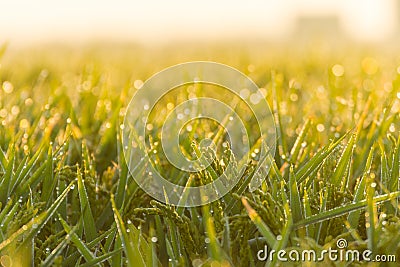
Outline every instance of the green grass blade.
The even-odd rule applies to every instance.
[[[99,245],[102,240],[112,235],[116,230],[115,225],[113,225],[110,229],[99,236],[95,239],[88,243],[85,243],[88,249],[92,250],[95,246]],[[77,251],[75,252],[69,256],[64,260],[64,264],[67,266],[71,265],[78,260],[78,259],[81,255],[79,251]],[[110,252],[109,247],[106,246],[108,245],[104,245],[104,249],[106,252]],[[81,225],[79,224],[78,224],[76,226],[78,230]],[[82,220],[78,221],[81,222],[81,221]],[[112,238],[109,239],[112,240]],[[108,238],[107,241],[109,240]]]
[[[26,180],[27,181],[22,181],[22,184],[16,188],[16,193],[19,196],[25,196],[28,194],[29,190],[29,188],[34,188],[44,177],[44,175],[42,175],[47,166],[48,165],[44,164],[40,166],[34,171],[34,172],[31,177]]]
[[[90,250],[84,242],[80,239],[76,233],[72,233],[72,231],[70,227],[65,221],[62,217],[59,217],[59,220],[62,225],[64,228],[65,232],[69,235],[70,235],[71,240],[79,251],[86,261],[91,261],[95,259],[95,256]]]
[[[392,158],[390,184],[389,190],[393,192],[397,190],[398,190],[399,181],[400,173],[399,174],[400,168],[400,134],[399,137],[397,141],[397,145],[396,145],[394,150],[392,154]]]
[[[307,218],[311,216],[312,216],[312,212],[310,202],[310,200],[307,189],[305,189],[304,192],[303,200],[304,210],[304,217]],[[315,226],[313,225],[308,225],[306,228],[306,232],[308,237],[313,237],[315,233]]]
[[[119,167],[120,165],[119,172],[119,176],[117,188],[115,195],[115,200],[118,210],[122,207],[126,192],[127,183],[129,175],[129,172],[128,167],[126,161],[122,152],[121,153],[120,151],[118,161],[119,159]]]
[[[364,174],[361,178],[357,185],[353,202],[356,203],[360,201],[365,198],[364,197],[365,193],[367,176],[369,175],[372,163],[374,150],[375,149],[371,148],[367,161],[367,163],[365,167]],[[356,229],[358,226],[358,224],[361,212],[359,211],[353,211],[355,212],[351,212],[348,216],[347,219],[351,228]]]
[[[11,193],[13,193],[15,189],[20,187],[20,183],[24,181],[30,172],[35,169],[36,165],[37,164],[42,153],[42,148],[41,146],[38,150],[29,161],[25,164],[26,163],[21,164],[22,168],[20,171],[17,171],[15,177],[16,177],[12,184],[12,186],[10,192]]]
[[[52,265],[57,256],[61,254],[61,253],[69,243],[71,240],[71,234],[74,234],[77,229],[77,226],[75,226],[71,231],[70,233],[66,235],[62,241],[55,247],[47,258],[42,262],[40,266],[44,267]]]
[[[9,186],[9,190],[8,194],[11,195],[12,193],[13,188],[14,188],[18,181],[17,182],[19,175],[20,177],[26,167],[26,165],[28,160],[28,156],[26,155],[25,155],[21,162],[18,163],[16,167],[18,168],[14,171],[14,173],[11,177],[10,183]]]
[[[145,267],[145,263],[137,246],[137,244],[132,244],[129,239],[124,222],[123,221],[121,216],[118,211],[114,200],[114,196],[111,196],[111,198],[112,208],[114,213],[114,217],[124,250],[127,256],[128,264],[130,266],[132,266]]]
[[[368,249],[370,250],[374,253],[376,253],[377,241],[376,231],[375,229],[378,221],[377,216],[376,206],[374,197],[375,193],[375,188],[377,185],[373,180],[373,178],[368,177],[367,184],[367,196],[366,200],[367,204],[366,217],[366,225],[368,240]]]
[[[307,119],[300,132],[291,150],[290,155],[290,161],[292,164],[296,164],[299,154],[302,144],[303,143],[307,133],[310,128],[311,124],[311,120],[309,119]]]
[[[122,248],[118,248],[112,251],[97,257],[91,261],[89,261],[86,263],[79,266],[84,267],[88,267],[96,265],[100,266],[99,265],[99,264],[107,260],[112,257],[116,254],[122,251]]]
[[[209,250],[209,255],[211,259],[218,262],[222,260],[221,249],[217,239],[214,222],[214,218],[211,216],[210,209],[210,205],[203,205],[202,207],[202,211],[204,227],[206,232],[206,235],[209,240],[209,242],[207,246]]]
[[[19,207],[19,203],[15,201],[14,203],[11,199],[7,204],[7,206],[9,202],[11,207],[12,206],[11,210],[7,213],[5,215],[1,222],[1,224],[0,228],[4,231],[6,230],[8,226],[11,222],[13,220],[14,216],[17,212]]]
[[[0,251],[4,249],[17,240],[23,235],[25,235],[24,239],[25,241],[21,243],[17,249],[26,245],[26,242],[29,242],[43,227],[46,223],[53,215],[56,212],[60,205],[66,197],[71,189],[70,189],[74,182],[72,182],[59,196],[50,207],[21,228],[15,232],[7,239],[0,244]]]
[[[338,163],[331,178],[331,183],[337,186],[340,186],[344,176],[346,176],[349,169],[349,165],[351,164],[351,159],[355,146],[355,142],[357,138],[355,134],[353,134],[350,139],[340,158]]]
[[[299,221],[303,219],[302,208],[299,191],[298,190],[298,185],[296,181],[296,177],[293,168],[293,166],[290,167],[289,180],[289,186],[290,200],[290,204],[291,210],[293,214],[293,220],[295,221]]]
[[[89,200],[83,178],[79,168],[77,170],[78,186],[79,196],[81,208],[81,210],[83,217],[83,224],[86,238],[88,242],[89,242],[95,239],[97,235],[97,232],[95,222],[92,213],[90,205]]]
[[[115,239],[114,248],[114,250],[119,250],[121,251],[115,254],[111,257],[111,266],[114,267],[121,267],[123,266],[122,261],[123,263],[122,254],[122,250],[121,252],[122,247],[122,243],[121,239],[119,235],[117,235]]]
[[[4,206],[7,202],[7,200],[9,196],[9,191],[14,168],[15,164],[15,156],[13,152],[11,158],[9,161],[8,165],[7,165],[5,173],[2,180],[1,179],[0,188],[0,201]]]
[[[246,209],[247,212],[250,218],[264,237],[269,247],[275,247],[276,242],[276,238],[272,231],[269,228],[254,209],[252,208],[245,197],[242,197],[242,201],[243,205]]]
[[[279,251],[286,248],[287,245],[289,241],[290,235],[292,234],[293,220],[292,214],[289,207],[288,203],[286,203],[285,206],[286,222],[281,233],[281,234],[278,239],[275,243],[275,246],[272,248],[276,251]],[[267,262],[266,266],[276,266],[277,257],[274,257],[272,260]]]
[[[45,164],[46,166],[43,177],[43,189],[45,189],[42,193],[41,200],[42,202],[46,202],[48,206],[51,202],[51,198],[53,193],[53,189],[55,185],[56,179],[53,179],[53,158],[52,147],[50,146],[49,145],[47,159]]]
[[[384,145],[380,145],[381,161],[380,171],[381,177],[381,182],[384,187],[389,188],[390,174],[390,172],[388,164],[387,155],[383,146]],[[381,189],[381,194],[383,191],[381,187]]]
[[[1,166],[0,170],[3,171],[7,168],[5,167],[8,166],[8,161],[6,156],[4,152],[1,148],[0,146],[0,168]]]
[[[307,225],[331,219],[342,215],[356,210],[365,208],[368,204],[366,199],[355,203],[350,203],[343,206],[339,207],[317,214],[295,223],[294,226],[296,228],[307,226]],[[400,191],[390,193],[374,197],[375,204],[378,204],[398,198],[400,195]]]
[[[1,209],[0,216],[0,224],[3,224],[3,221],[6,216],[9,212],[12,207],[14,202],[10,199],[5,205],[1,205],[2,211]]]
[[[326,146],[316,153],[314,157],[312,158],[305,164],[297,170],[295,171],[298,182],[299,183],[303,182],[306,178],[317,171],[322,164],[323,162],[331,153],[341,142],[347,135],[348,134],[345,134],[336,141],[331,143],[331,144]]]

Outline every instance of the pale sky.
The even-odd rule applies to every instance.
[[[49,41],[65,41],[72,42],[89,40],[95,38],[118,40],[131,40],[147,42],[161,42],[177,38],[195,38],[202,39],[206,38],[237,37],[277,38],[285,36],[292,31],[297,17],[301,15],[337,15],[341,24],[349,35],[362,40],[374,41],[393,36],[400,23],[398,17],[400,9],[396,4],[396,0],[275,0],[250,0],[246,1],[224,0],[215,1],[211,0],[194,1],[174,0],[164,1],[150,0],[146,1],[126,0],[105,1],[101,0],[71,0],[67,1],[45,0],[0,0],[0,43],[6,41],[14,43]]]

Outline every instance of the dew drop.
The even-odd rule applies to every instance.
[[[318,124],[317,127],[316,126],[318,132],[322,132],[325,131],[325,126],[322,124]]]
[[[144,83],[142,80],[138,79],[139,80],[135,80],[133,85],[134,85],[135,88],[139,90],[140,89],[141,89]]]
[[[343,66],[339,64],[335,64],[332,68],[332,72],[336,77],[340,77],[343,76],[345,71]]]

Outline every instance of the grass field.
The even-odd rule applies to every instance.
[[[297,266],[300,262],[264,262],[257,259],[257,252],[267,245],[269,249],[298,250],[313,249],[318,252],[331,247],[336,249],[338,239],[346,239],[348,249],[371,250],[374,255],[394,255],[398,263],[367,263],[371,266],[398,266],[400,259],[399,169],[400,165],[400,59],[374,49],[339,47],[335,49],[317,45],[295,49],[274,47],[260,44],[249,47],[223,45],[207,46],[199,44],[180,47],[148,48],[132,45],[87,46],[79,49],[55,46],[8,51],[3,47],[0,57],[0,266],[186,266],[257,266],[272,265]],[[247,184],[254,171],[255,161],[246,162],[246,169],[237,186],[223,198],[201,207],[185,208],[164,204],[154,200],[139,188],[131,176],[142,176],[147,166],[139,166],[130,174],[121,147],[121,126],[126,108],[133,94],[147,78],[168,66],[192,60],[212,60],[233,66],[247,75],[261,88],[274,114],[278,136],[276,153],[271,158],[271,169],[262,186],[250,194]],[[233,160],[227,151],[217,153],[211,169],[190,176],[198,186],[213,180],[213,173],[221,173],[225,169],[220,159]],[[193,126],[199,135],[216,136],[215,126],[205,123]],[[326,266],[349,266],[366,265],[366,261],[334,261],[324,258]],[[158,167],[166,177],[176,178],[174,170],[163,160],[158,160]],[[190,155],[195,140],[187,137],[181,145]],[[151,151],[157,146],[150,139]],[[173,100],[177,105],[179,93]]]

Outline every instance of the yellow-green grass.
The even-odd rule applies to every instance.
[[[299,49],[279,48],[266,44],[247,47],[227,44],[207,46],[198,45],[180,45],[161,48],[146,48],[135,45],[90,46],[81,48],[47,47],[5,51],[0,60],[0,240],[0,264],[4,266],[34,265],[174,266],[215,266],[262,266],[266,263],[258,261],[256,254],[266,243],[271,249],[312,248],[319,250],[334,245],[336,238],[345,237],[351,248],[372,250],[374,254],[394,254],[400,261],[399,182],[400,138],[400,58],[394,59],[378,51],[356,48],[327,49],[316,45]],[[269,157],[271,168],[262,186],[254,192],[249,192],[248,179],[254,172],[255,162],[249,162],[239,184],[223,198],[203,207],[183,208],[157,202],[139,188],[132,177],[145,174],[146,166],[139,165],[130,173],[125,162],[121,146],[121,126],[125,109],[140,83],[167,66],[192,60],[210,60],[228,64],[247,74],[261,88],[274,113],[278,136],[276,154]],[[207,183],[224,170],[218,159],[229,160],[228,154],[218,153],[211,168],[190,177],[180,176],[157,154],[158,170],[175,182],[199,184]],[[191,154],[195,148],[190,138],[181,142],[182,149]],[[211,126],[196,124],[199,133],[217,134]]]

